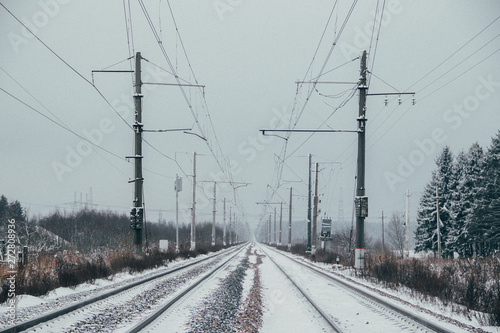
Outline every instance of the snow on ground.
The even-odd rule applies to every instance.
[[[382,285],[372,281],[356,276],[355,270],[351,268],[347,268],[341,265],[335,265],[316,262],[312,262],[301,256],[285,253],[289,256],[308,264],[349,280],[357,286],[363,286],[378,294],[387,294],[404,302],[407,309],[411,311],[424,311],[421,316],[432,319],[437,321],[439,317],[446,320],[459,322],[466,326],[481,329],[488,332],[496,333],[500,333],[500,327],[484,326],[479,323],[476,317],[471,314],[468,316],[462,313],[457,313],[456,309],[462,309],[466,314],[466,309],[462,306],[454,304],[445,305],[438,299],[427,297],[418,297],[414,295],[410,289],[402,287],[397,289],[393,289],[387,288]],[[401,304],[400,302],[394,301],[395,304]]]
[[[286,280],[282,274],[266,255],[262,260],[262,264],[260,265],[261,279],[263,286],[262,290],[265,308],[263,318],[263,326],[260,332],[327,332],[331,331],[323,324],[323,320],[299,293],[290,281]],[[259,251],[260,255],[263,252]]]
[[[152,324],[146,327],[145,331],[152,332],[184,332],[193,331],[191,327],[201,320],[195,318],[197,313],[205,308],[207,304],[211,302],[214,304],[218,299],[214,298],[214,294],[218,289],[221,283],[231,272],[235,270],[245,256],[245,252],[243,251],[237,255],[237,258],[230,263],[223,269],[213,275],[196,288],[191,291],[183,298],[163,314]]]
[[[16,295],[16,311],[20,312],[26,310],[31,310],[28,308],[38,306],[42,304],[54,302],[60,307],[68,305],[78,299],[80,294],[83,297],[88,297],[90,293],[92,298],[117,287],[123,284],[145,278],[185,264],[190,261],[198,261],[208,256],[206,255],[199,255],[195,258],[184,259],[180,258],[176,260],[168,263],[168,266],[157,268],[149,269],[142,272],[131,273],[127,272],[118,273],[106,279],[97,279],[92,283],[84,283],[72,288],[65,287],[61,287],[51,291],[45,295],[40,296],[22,295]],[[0,318],[5,318],[6,314],[9,309],[6,303],[0,305]]]
[[[257,254],[262,256],[262,262],[259,266],[259,271],[262,287],[262,297],[264,305],[263,314],[263,322],[260,332],[330,332],[323,320],[278,269],[263,252],[254,246],[248,260],[249,264],[256,264],[257,256],[253,254],[256,248]],[[417,298],[412,295],[410,291],[403,288],[397,289],[388,289],[376,283],[357,277],[353,270],[331,264],[313,263],[302,257],[287,253],[287,255],[319,268],[354,284],[364,286],[376,294],[384,293],[407,303],[403,306],[411,311],[425,311],[422,316],[441,321],[443,316],[460,322],[469,327],[476,327],[489,332],[500,333],[500,327],[482,327],[474,317],[470,318],[464,315],[453,312],[453,307],[431,299]],[[42,304],[64,299],[69,296],[94,291],[94,296],[108,290],[116,284],[145,277],[167,269],[165,267],[134,274],[126,273],[115,274],[112,278],[96,280],[93,284],[88,283],[82,284],[74,288],[59,288],[44,296],[38,297],[23,295],[17,296],[17,310],[30,310],[30,306],[34,308]],[[204,298],[216,289],[224,276],[234,269],[237,263],[227,266],[223,273],[216,275],[194,293],[195,296],[180,304],[170,311],[168,323],[169,332],[183,332],[188,328],[187,324],[191,318],[192,313],[202,305]],[[243,289],[241,300],[245,300],[252,285],[255,275],[252,269],[247,269],[242,285]],[[168,269],[184,264],[187,260],[178,260],[169,264]],[[8,309],[5,305],[0,307],[0,316],[4,315]],[[240,260],[245,254],[245,250],[239,254]],[[190,260],[198,260],[205,256],[199,256]],[[440,319],[434,314],[441,315]],[[401,304],[398,300],[393,302]]]

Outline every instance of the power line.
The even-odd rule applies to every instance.
[[[202,127],[191,103],[183,87],[180,82],[180,79],[176,73],[176,71],[160,39],[145,5],[143,1],[139,0],[139,3],[154,36],[160,49],[170,68],[178,84],[182,94],[194,119],[199,131],[203,137],[206,137]],[[212,147],[208,141],[206,141],[207,146],[212,154],[222,172],[228,181],[232,181],[232,177],[228,176],[228,170],[230,174],[230,169],[226,170],[223,168],[217,156]]]
[[[450,59],[471,42],[500,18],[500,16],[491,22],[485,27],[451,54],[435,67],[419,79],[404,91],[407,91],[413,87],[439,68]],[[475,54],[480,50],[490,43],[500,35],[497,35],[466,58],[456,65],[439,77],[418,91],[420,92],[444,76],[464,62]],[[454,78],[454,79],[449,80],[443,85],[427,95],[422,98],[419,98],[420,102],[444,87],[457,78],[464,74],[471,69],[475,67],[498,51],[498,50],[481,61]],[[386,130],[382,136],[372,143],[370,147],[372,147],[386,135],[403,117],[406,113],[411,107],[404,111],[396,121],[396,122],[391,125],[389,129]],[[373,137],[376,132],[385,124],[385,120],[370,134],[369,138]],[[399,105],[396,106],[385,119],[386,120],[398,109]],[[389,85],[389,84],[376,75],[372,73],[370,73],[379,79],[383,82]],[[344,151],[341,155],[345,153]]]
[[[338,0],[336,0],[333,6],[326,24],[321,36],[321,37],[315,51],[310,63],[310,64],[306,71],[303,81],[305,81],[308,74],[313,64],[319,49],[323,40],[325,34],[330,22],[332,16],[337,5]]]
[[[384,0],[381,13],[378,31],[373,55],[371,67],[371,70],[373,70],[374,65],[375,61],[376,53],[378,45],[379,38],[381,29],[382,22],[385,8],[385,3],[386,1]],[[369,79],[368,77],[368,86],[370,85],[371,79],[371,75]],[[371,41],[370,43],[370,57],[371,55]],[[378,2],[377,4],[377,9],[378,7]]]
[[[481,50],[494,40],[500,36],[500,34],[498,34],[470,55],[457,64],[440,76],[424,87],[419,90],[418,92],[419,92],[425,89],[430,86],[437,81],[450,72],[454,69],[461,65],[463,63]],[[420,102],[421,101],[431,95],[432,93],[422,98],[420,98]],[[493,54],[497,52],[498,50],[493,53]],[[452,81],[454,80],[448,80],[450,81],[448,82]],[[486,57],[489,58],[489,57],[490,56]]]
[[[107,153],[127,163],[131,163],[122,157],[98,145],[77,133],[69,128],[68,126],[61,122],[58,122],[32,106],[0,87],[0,90],[9,96],[46,119],[67,131],[77,137]],[[104,159],[110,165],[121,173],[126,176],[124,172],[114,165],[102,155],[97,151],[95,152]],[[171,178],[163,174],[144,168],[147,171],[154,174],[164,177]],[[49,113],[54,114],[44,106],[43,106]],[[31,94],[27,91],[27,93],[34,98]]]
[[[291,129],[295,129],[309,101],[319,79],[323,74],[326,66],[338,41],[341,36],[350,17],[358,1],[354,0],[346,17],[330,48],[329,52],[318,74],[312,82],[313,83],[312,87],[307,94],[305,101],[292,126]],[[311,138],[314,133],[310,136],[296,149],[291,154],[287,154],[288,142],[292,132],[290,132],[286,135],[281,154],[284,158],[280,158],[281,162],[276,161],[277,167],[275,168],[276,172],[277,188],[279,190],[281,181],[283,170],[285,160],[292,155],[304,144]],[[329,22],[336,6],[337,2],[335,2],[319,43],[317,47],[314,55],[304,77],[304,82],[315,58],[317,53],[325,32],[329,24]],[[303,86],[298,84],[291,114],[290,115],[290,125],[291,125],[295,108],[297,104],[297,99],[299,92],[299,88]],[[329,119],[338,108],[336,108],[332,114],[326,119],[320,127]],[[274,192],[271,197],[271,200],[274,196]]]
[[[483,32],[499,19],[500,19],[500,16],[496,18],[479,32],[470,39],[439,64],[426,74],[418,80],[405,90],[406,91],[407,91],[417,84],[441,66],[456,54],[482,33]]]
[[[111,108],[118,116],[128,127],[132,129],[131,125],[126,121],[112,105],[105,97],[100,90],[79,72],[67,62],[45,43],[36,35],[20,20],[9,10],[5,6],[4,4],[0,3],[1,6],[17,21],[44,46],[55,56],[76,74],[95,89],[99,95]]]
[[[322,74],[334,50],[337,43],[341,36],[357,3],[357,0],[354,0],[348,13],[341,27],[337,36],[336,37],[322,66],[317,77],[318,79]],[[304,111],[306,106],[310,99],[318,80],[314,80],[313,85],[307,97],[301,110],[298,115],[296,120],[292,128],[295,128]]]
[[[189,69],[192,74],[196,84],[200,85],[199,84],[193,69],[186,50],[175,19],[169,0],[167,0],[167,3],[172,19],[178,37],[185,57],[188,64]],[[215,142],[227,166],[229,166],[229,162],[223,155],[221,146],[215,131],[212,120],[204,93],[202,98],[205,109],[209,122],[211,128],[214,136]],[[233,180],[232,173],[228,171],[228,175],[226,175],[232,183]],[[224,171],[221,166],[221,170]],[[227,168],[230,170],[230,167]]]
[[[464,71],[449,81],[453,81],[465,74],[495,54],[500,51],[500,49],[498,49],[492,53]],[[386,130],[384,134],[371,144],[370,148],[374,146],[379,141],[401,120],[406,113],[412,106],[409,106],[407,110],[406,109],[394,124],[390,126],[390,128]],[[429,94],[422,98],[422,100],[428,97],[448,85],[449,84],[448,82],[446,83]]]
[[[39,100],[34,96],[23,86],[14,78],[3,68],[0,65],[0,69],[12,80],[31,97],[39,104],[48,112],[60,122],[58,123],[60,123],[67,127],[67,125],[55,114],[51,111]]]
[[[336,112],[337,111],[345,105],[355,96],[356,92],[356,88],[353,88],[351,93],[340,105],[335,108],[332,112],[316,129],[320,129]],[[309,137],[304,140],[300,145],[287,156],[284,160],[288,159],[290,157],[296,152],[306,143],[311,139],[314,134],[313,132]]]
[[[46,119],[67,131],[88,143],[106,152],[111,155],[120,159],[123,160],[124,158],[100,146],[96,144],[84,137],[80,135],[64,125],[54,120],[35,108],[31,106],[17,97],[0,87],[1,92],[2,91],[9,96],[17,101]]]

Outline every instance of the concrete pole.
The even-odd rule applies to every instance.
[[[312,236],[311,250],[311,254],[314,255],[316,250],[317,230],[318,205],[319,201],[318,194],[318,183],[319,163],[316,163],[315,187],[314,202],[313,215]]]
[[[291,243],[292,235],[291,237],[292,227],[292,186],[290,189],[290,193],[289,210],[289,222],[288,241],[288,249],[291,250]]]
[[[438,254],[438,258],[442,259],[441,242],[440,223],[439,200],[438,189],[436,186],[436,196],[437,222],[437,236]]]
[[[277,243],[276,236],[277,231],[276,228],[276,207],[274,207],[274,226],[273,239],[273,243],[275,244]]]
[[[178,196],[179,190],[178,186],[179,182],[179,178],[176,174],[176,186],[175,190],[176,194],[176,253],[179,253],[179,237],[178,222],[179,218],[178,209]]]
[[[410,194],[409,189],[407,189],[406,196],[406,206],[405,221],[405,225],[406,229],[405,230],[405,234],[406,250],[405,257],[409,258],[409,232],[410,226],[409,207],[409,202]]]
[[[364,253],[365,249],[364,234],[364,220],[368,214],[367,199],[365,196],[365,144],[366,122],[366,94],[368,89],[366,77],[366,59],[367,55],[365,50],[362,55],[360,70],[360,81],[358,87],[360,93],[359,104],[359,115],[357,119],[358,123],[358,144],[357,167],[357,176],[356,199],[357,206],[356,209],[356,238],[355,261],[355,269],[364,269]]]
[[[135,153],[134,157],[135,171],[134,187],[135,191],[134,206],[136,208],[137,214],[134,237],[135,255],[142,255],[143,225],[143,201],[142,203],[143,196],[142,191],[143,187],[142,166],[142,132],[143,128],[142,121],[142,98],[143,96],[141,90],[142,85],[141,76],[141,53],[137,51],[135,59],[135,92],[133,96],[134,100],[135,114],[135,120],[133,126],[135,133],[134,137],[135,139]]]
[[[312,188],[311,177],[312,159],[312,155],[310,154],[307,156],[309,157],[308,166],[308,175],[309,179],[308,190],[308,203],[307,220],[308,218],[307,227],[307,251],[311,252],[311,204]]]
[[[271,215],[269,215],[269,229],[268,244],[271,244],[272,234],[271,218]]]
[[[384,254],[385,252],[385,239],[384,222],[384,212],[382,209],[382,216],[381,214],[382,224],[382,248]]]
[[[213,215],[212,234],[212,246],[215,246],[215,233],[216,215],[216,182],[214,182],[214,190],[213,209]]]
[[[280,202],[280,216],[279,229],[279,233],[278,246],[281,246],[282,238],[282,219],[283,207],[283,202]]]
[[[223,203],[223,246],[226,246],[226,198],[224,198]]]
[[[195,224],[196,218],[196,152],[194,152],[193,155],[193,192],[192,207],[192,211],[191,232],[191,243],[190,250],[195,252],[196,248],[196,222]]]

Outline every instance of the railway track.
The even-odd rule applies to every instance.
[[[227,268],[230,263],[234,261],[237,256],[244,247],[241,247],[236,253],[232,255],[226,260],[208,272],[198,280],[177,294],[171,299],[132,327],[126,330],[127,333],[134,333],[143,331],[146,332],[165,332],[166,327],[172,323],[168,323],[172,316],[176,316],[174,312],[169,312],[172,308],[184,306],[182,304],[186,299],[191,297],[201,289],[205,287],[210,278],[224,270],[231,270]],[[190,312],[184,309],[183,312]]]
[[[377,327],[384,326],[384,332],[429,332],[452,333],[452,331],[373,294],[367,292],[343,281],[321,270],[289,257],[274,249],[260,245],[261,249],[268,257],[292,283],[320,315],[331,329],[336,332],[379,331],[372,328],[373,318],[377,318]]]
[[[183,288],[192,289],[191,282],[208,271],[213,271],[214,267],[218,269],[240,252],[243,246],[239,246],[216,254],[212,256],[190,262],[184,265],[167,270],[163,272],[134,282],[90,298],[85,299],[18,324],[0,329],[0,333],[28,331],[60,332],[61,331],[84,332],[101,330],[100,326],[110,322],[110,317],[114,316],[119,317],[130,316],[131,312],[126,312],[130,302],[122,306],[125,298],[143,300],[145,310],[155,302],[160,302],[159,298],[154,295],[164,293],[168,295],[172,294]],[[95,314],[102,314],[103,311],[110,315],[100,322]],[[71,322],[76,323],[67,329],[68,317],[72,317]],[[136,307],[133,311],[137,314],[141,313],[141,309]],[[112,331],[114,326],[110,325],[108,331]],[[211,273],[201,279],[206,279]]]

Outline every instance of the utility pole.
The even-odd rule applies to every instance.
[[[136,255],[142,255],[143,224],[144,224],[143,218],[144,214],[143,201],[143,196],[142,192],[143,188],[142,165],[142,133],[143,129],[142,118],[142,98],[143,96],[141,90],[142,85],[141,76],[141,53],[137,51],[135,58],[135,92],[133,96],[134,100],[135,118],[133,125],[135,142],[134,165],[135,169],[134,186],[134,206],[130,212],[131,222],[131,226],[134,231],[134,246]]]
[[[179,218],[178,209],[178,194],[182,189],[182,178],[178,177],[178,175],[176,175],[175,189],[176,195],[176,253],[179,253],[179,237],[178,222]]]
[[[384,222],[384,211],[382,210],[381,218],[382,222],[382,245],[383,253],[385,253],[385,239]]]
[[[229,224],[228,228],[229,234],[229,244],[232,245],[231,238],[231,226],[232,212],[232,208],[230,205],[229,218]]]
[[[360,79],[358,83],[359,97],[359,101],[358,126],[357,130],[317,129],[313,130],[303,129],[284,129],[260,130],[264,136],[266,132],[300,132],[304,133],[311,132],[317,133],[344,132],[356,132],[358,136],[358,144],[357,165],[356,188],[355,206],[356,216],[356,232],[355,269],[364,269],[364,254],[365,250],[364,233],[364,220],[368,215],[368,198],[365,194],[365,150],[366,118],[366,96],[386,95],[386,106],[387,104],[387,95],[398,95],[399,104],[402,103],[401,95],[415,95],[415,92],[393,92],[368,94],[367,75],[366,61],[367,57],[366,49],[364,50],[361,58],[360,71]],[[309,197],[308,204],[308,243],[307,250],[310,251],[311,245],[311,235],[310,231],[311,213],[311,156],[309,153],[309,189],[308,193]],[[332,84],[345,83],[347,82],[320,82],[316,80],[310,81],[298,81],[297,84],[312,84],[316,85],[319,83]],[[413,105],[416,101],[413,97]],[[352,235],[352,227],[351,229],[351,237]]]
[[[271,214],[269,218],[269,245],[274,239],[274,244],[279,245],[281,245],[282,237],[282,222],[283,202],[274,202],[265,201],[261,202],[257,202],[255,203],[259,205],[262,204],[268,206],[276,204],[280,204],[281,209],[280,214],[280,220],[279,241],[277,241],[277,214],[276,207],[274,207],[274,232],[272,231],[271,216]]]
[[[312,188],[311,190],[312,185],[311,180],[312,154],[308,154],[308,175],[309,179],[308,190],[308,203],[307,220],[308,218],[307,227],[307,236],[308,240],[307,245],[307,251],[311,252],[311,200],[312,192],[311,194]]]
[[[276,241],[276,207],[274,207],[274,227],[273,238],[274,244],[278,243]]]
[[[193,190],[192,211],[191,232],[191,243],[190,250],[195,252],[196,248],[196,223],[195,225],[196,217],[196,213],[195,215],[196,209],[196,152],[194,152],[193,155]]]
[[[290,192],[289,211],[289,223],[288,242],[288,250],[291,250],[291,242],[292,236],[291,238],[292,226],[292,187],[290,187]]]
[[[319,201],[318,194],[318,183],[319,163],[316,163],[315,187],[314,203],[313,214],[312,239],[311,254],[314,255],[316,250],[317,228],[318,205]]]
[[[223,203],[223,246],[226,246],[226,198],[224,198]]]
[[[236,230],[236,215],[235,217],[236,213],[234,211],[233,214],[233,228],[230,230],[234,230],[235,238],[233,243],[233,239],[231,235],[231,241],[234,245],[235,244],[237,243]]]
[[[440,223],[440,219],[439,204],[439,200],[438,187],[436,187],[436,205],[437,225],[437,233],[438,257],[440,260],[442,256],[441,247],[441,242]]]
[[[271,219],[271,213],[269,216],[269,231],[268,242],[269,246],[271,244],[272,234]]]
[[[279,233],[278,246],[281,246],[282,236],[282,220],[283,206],[282,208],[283,202],[281,202],[280,205],[280,218],[279,229]]]
[[[216,182],[214,182],[214,191],[213,208],[213,216],[212,233],[212,246],[215,246],[215,233],[216,215]]]
[[[409,226],[410,221],[409,214],[409,203],[410,193],[408,188],[406,194],[406,204],[405,227],[406,227],[405,231],[406,251],[405,255],[408,259],[409,255],[409,232],[410,224]]]
[[[360,81],[358,87],[360,95],[359,101],[358,128],[358,145],[357,168],[357,180],[355,204],[356,208],[356,238],[355,261],[355,269],[364,269],[364,253],[365,249],[364,234],[364,220],[368,215],[368,199],[365,195],[365,143],[366,121],[366,94],[368,89],[367,85],[366,74],[367,70],[366,65],[366,49],[362,54],[360,70]]]

